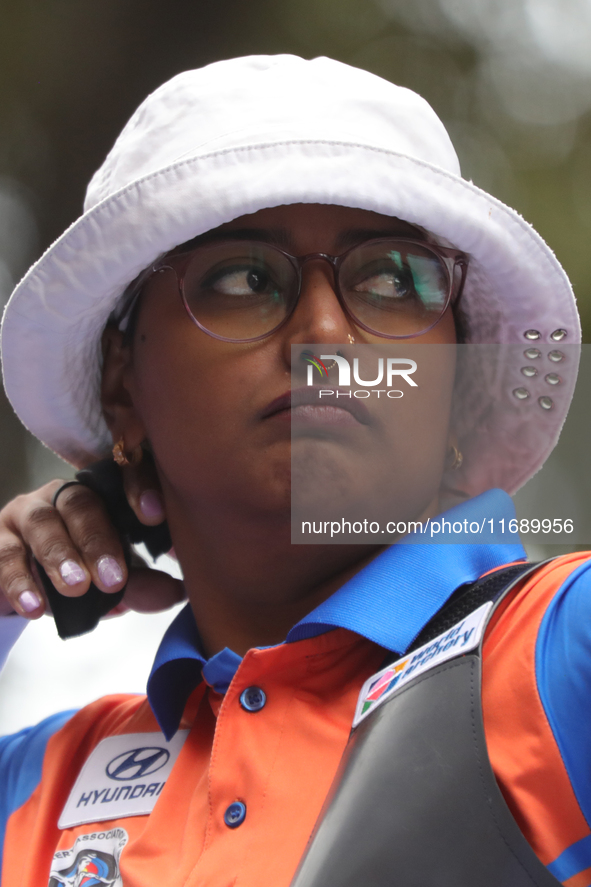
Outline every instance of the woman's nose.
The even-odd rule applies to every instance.
[[[287,345],[305,343],[343,343],[349,341],[352,330],[352,323],[344,312],[337,296],[334,269],[328,261],[321,259],[315,259],[305,263],[302,272],[302,282],[300,296],[294,312],[285,329]]]

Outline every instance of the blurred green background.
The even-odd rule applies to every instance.
[[[451,132],[466,176],[514,207],[536,227],[553,248],[572,279],[582,312],[586,341],[591,341],[591,199],[591,0],[271,0],[167,0],[2,0],[0,34],[0,301],[4,302],[27,266],[80,214],[86,182],[101,162],[124,123],[146,94],[177,72],[223,58],[254,53],[293,53],[309,58],[324,54],[366,69],[421,93],[433,106]],[[27,435],[0,394],[0,503],[50,477],[70,470]]]

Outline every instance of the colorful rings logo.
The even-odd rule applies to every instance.
[[[310,351],[307,350],[302,352],[301,359],[303,360],[313,367],[315,367],[320,373],[321,377],[328,377],[328,369],[320,358],[316,356]]]

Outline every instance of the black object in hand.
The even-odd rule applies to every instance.
[[[120,535],[128,568],[131,562],[131,544],[143,542],[153,558],[170,550],[172,543],[166,522],[156,526],[145,526],[137,518],[126,499],[121,472],[113,460],[107,459],[91,465],[76,474],[76,481],[90,488],[103,499],[109,518]],[[63,639],[78,636],[93,630],[101,618],[119,604],[123,597],[125,589],[113,594],[103,592],[91,583],[88,591],[80,597],[67,597],[59,593],[40,564],[34,560],[55,620],[58,635]]]

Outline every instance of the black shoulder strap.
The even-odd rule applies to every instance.
[[[448,661],[442,661],[399,688],[353,730],[335,779],[291,887],[357,887],[361,884],[376,887],[500,887],[560,887],[559,882],[540,861],[522,833],[500,791],[488,757],[481,705],[481,652],[475,649]],[[504,568],[476,582],[459,587],[411,645],[419,647],[451,627],[486,601],[498,601],[520,580],[541,565],[521,564]]]
[[[519,563],[498,570],[472,583],[460,585],[440,609],[420,632],[405,653],[417,649],[452,627],[486,602],[491,601],[496,602],[513,583],[523,575],[535,569],[540,564],[524,563]]]

